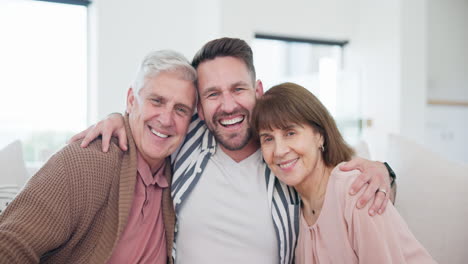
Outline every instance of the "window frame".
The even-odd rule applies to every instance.
[[[254,38],[273,40],[278,40],[288,42],[292,42],[307,43],[311,44],[328,45],[334,46],[338,45],[342,48],[348,44],[349,44],[349,40],[333,40],[329,39],[309,38],[303,38],[297,37],[283,36],[268,34],[260,33],[256,33]]]
[[[88,7],[91,3],[91,1],[87,0],[34,0],[37,1],[49,2],[56,3],[68,4],[75,5],[79,5]]]

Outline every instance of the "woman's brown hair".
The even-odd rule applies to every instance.
[[[311,125],[314,130],[322,135],[324,139],[324,150],[322,153],[323,160],[327,166],[336,166],[341,162],[350,160],[354,153],[353,149],[347,145],[339,131],[333,118],[325,107],[318,98],[302,86],[292,83],[282,83],[271,88],[258,100],[252,114],[252,125],[253,131],[257,134],[262,129],[267,129],[271,130],[275,128],[283,129],[292,124],[304,125],[302,124]]]

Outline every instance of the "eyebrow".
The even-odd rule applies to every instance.
[[[178,107],[182,107],[186,108],[190,111],[193,111],[194,109],[194,107],[191,107],[183,103],[176,103],[175,106]]]
[[[148,98],[152,100],[153,99],[157,99],[161,100],[162,103],[165,103],[166,102],[166,98],[162,96],[155,93],[150,93],[148,96]]]
[[[205,96],[205,95],[214,91],[219,91],[219,88],[215,86],[207,88],[205,91],[203,91],[202,95]]]
[[[159,95],[155,93],[150,93],[149,96],[150,99],[156,98],[160,100],[162,104],[165,104],[167,100],[166,99],[164,96]],[[180,107],[184,107],[192,111],[194,110],[194,107],[190,107],[189,105],[182,103],[175,102],[175,106]]]
[[[289,125],[285,126],[287,127],[281,128],[281,130],[286,131],[286,130],[293,129],[297,127],[299,127],[301,126],[296,124],[293,124]],[[259,137],[267,136],[271,134],[269,133],[263,133],[259,134]]]
[[[236,82],[230,85],[231,89],[232,88],[239,86],[249,86],[248,83],[247,83],[243,81],[240,81]]]
[[[271,135],[268,133],[262,133],[258,135],[260,136],[258,137],[263,137]]]
[[[230,90],[231,89],[240,86],[249,86],[248,83],[247,83],[243,81],[239,81],[229,85]],[[213,86],[208,88],[202,93],[203,96],[211,92],[215,91],[219,91],[221,89],[217,86]]]
[[[293,129],[299,127],[300,127],[300,126],[296,124],[292,124],[287,126],[283,128],[281,129],[283,130]]]

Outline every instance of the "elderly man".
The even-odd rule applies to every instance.
[[[135,80],[127,95],[127,113],[124,120],[128,143],[128,150],[124,152],[112,143],[109,153],[101,153],[101,140],[94,141],[87,149],[80,148],[79,143],[70,144],[53,156],[37,174],[33,176],[24,189],[0,216],[0,263],[167,263],[171,253],[174,229],[174,212],[170,195],[171,173],[167,158],[181,143],[187,131],[196,103],[196,71],[182,55],[171,51],[151,52],[142,62]]]

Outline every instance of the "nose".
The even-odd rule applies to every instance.
[[[159,121],[162,127],[170,127],[174,124],[174,120],[173,111],[172,111],[169,109],[163,109],[160,113],[158,117],[158,121]]]
[[[277,138],[276,140],[275,138],[275,143],[274,156],[277,158],[281,158],[285,156],[289,151],[290,149],[288,145],[283,139],[279,138]]]
[[[231,93],[224,93],[222,99],[222,103],[221,108],[224,112],[229,113],[233,112],[236,108],[237,107],[237,103],[234,97]]]

